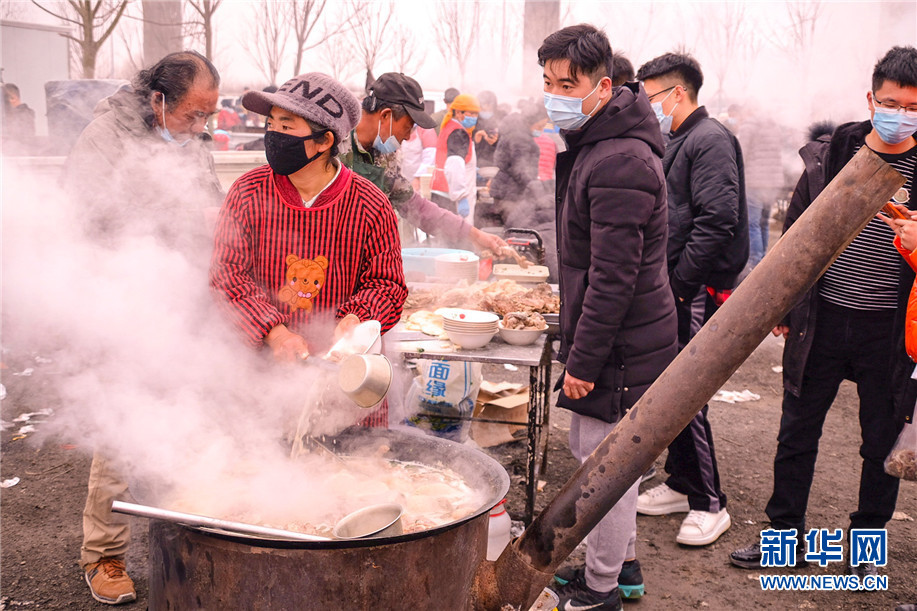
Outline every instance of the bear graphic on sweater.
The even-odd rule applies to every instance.
[[[318,256],[313,259],[302,259],[293,253],[286,257],[286,280],[284,286],[278,291],[278,297],[281,302],[289,304],[292,312],[301,309],[310,313],[313,307],[312,302],[325,284],[326,270],[328,266],[328,260],[323,256]]]

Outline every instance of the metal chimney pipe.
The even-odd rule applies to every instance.
[[[474,609],[499,610],[505,603],[526,610],[550,581],[555,570],[710,399],[905,181],[903,177],[864,145],[832,181],[640,399],[520,537],[507,547],[496,562],[480,567],[475,582]]]

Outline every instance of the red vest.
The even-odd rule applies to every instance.
[[[452,119],[442,128],[438,137],[435,159],[435,165],[431,182],[431,190],[445,193],[449,193],[449,186],[444,173],[444,167],[448,154],[447,141],[452,132],[458,129],[465,129],[460,123]],[[464,159],[466,164],[471,162],[473,148],[473,144],[469,136],[469,150]]]

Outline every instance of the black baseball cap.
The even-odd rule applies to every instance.
[[[424,105],[424,97],[422,89],[418,82],[412,78],[400,73],[385,73],[378,77],[376,81],[369,87],[369,96],[380,101],[403,105],[414,123],[423,128],[428,129],[434,128],[437,124],[430,115],[425,112]],[[375,107],[371,101],[369,107],[365,106],[371,113]]]

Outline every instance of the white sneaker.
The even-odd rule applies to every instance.
[[[707,545],[717,540],[731,525],[731,519],[725,508],[716,513],[696,510],[691,510],[683,521],[676,539],[678,543],[686,545],[699,546]]]
[[[666,515],[671,513],[688,512],[690,509],[687,495],[679,493],[669,487],[665,484],[661,484],[650,489],[638,496],[636,507],[638,513],[646,515]]]

